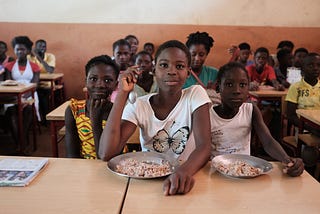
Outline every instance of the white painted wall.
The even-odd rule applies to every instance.
[[[56,23],[125,23],[148,24],[180,24],[203,25],[256,26],[275,26],[298,27],[320,27],[320,0],[215,0],[114,0],[8,0],[0,0],[0,22],[33,22]]]

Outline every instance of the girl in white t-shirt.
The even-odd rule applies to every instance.
[[[210,154],[210,123],[209,116],[210,100],[204,89],[199,86],[195,86],[182,90],[182,88],[189,73],[191,57],[189,51],[183,43],[175,40],[171,40],[164,43],[159,47],[155,55],[155,69],[154,74],[159,88],[159,92],[140,97],[139,96],[134,104],[129,103],[126,105],[129,92],[133,89],[134,85],[137,81],[136,76],[139,72],[136,66],[132,66],[119,76],[119,91],[109,116],[108,121],[100,139],[100,145],[99,152],[101,159],[106,161],[119,154],[120,154],[128,139],[134,132],[137,127],[140,129],[140,138],[141,146],[144,151],[153,151],[165,154],[182,162],[174,173],[169,176],[164,182],[163,189],[165,195],[184,194],[190,191],[194,184],[194,180],[192,176],[209,160]]]
[[[264,122],[259,108],[254,103],[245,103],[248,97],[249,84],[249,80],[247,72],[245,68],[242,64],[235,62],[230,62],[220,68],[217,78],[217,86],[221,96],[221,105],[215,106],[210,110],[211,124],[212,156],[234,153],[235,154],[245,154],[250,155],[250,143],[251,129],[254,128],[265,150],[269,155],[277,160],[282,161],[285,167],[284,172],[291,176],[298,176],[302,173],[304,168],[302,160],[298,158],[293,158],[289,157],[277,141],[273,138]]]

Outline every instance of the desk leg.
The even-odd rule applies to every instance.
[[[23,125],[23,106],[21,98],[23,96],[20,94],[18,94],[18,132],[19,136],[18,136],[20,147],[20,152],[23,152],[25,148],[25,140],[23,134],[24,136],[23,132],[24,134]]]
[[[55,105],[54,104],[54,84],[55,84],[54,80],[51,80],[51,88],[50,95],[51,93],[50,102],[50,110],[53,110]]]
[[[56,123],[55,121],[51,121],[50,123],[51,135],[52,151],[52,156],[54,157],[58,157],[58,149],[57,134],[57,130]]]

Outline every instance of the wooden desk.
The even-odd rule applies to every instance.
[[[286,112],[286,107],[285,98],[288,92],[287,88],[285,91],[279,91],[272,89],[268,88],[270,89],[263,89],[256,91],[249,91],[249,94],[254,97],[258,100],[258,104],[259,106],[262,100],[271,101],[280,101],[281,103],[281,112]]]
[[[55,105],[55,99],[54,93],[56,85],[61,85],[63,87],[62,83],[62,79],[64,75],[63,73],[40,73],[40,81],[50,81],[50,108],[51,110],[54,109]]]
[[[66,213],[70,214],[89,213],[119,213],[125,195],[128,179],[114,174],[107,169],[107,163],[99,160],[69,159],[61,158],[50,158],[49,163],[31,183],[26,187],[1,187],[0,194],[0,201],[1,213],[12,214],[20,213],[31,214],[49,214]]]
[[[297,109],[296,112],[299,117],[300,115],[300,120],[302,123],[302,127],[303,129],[304,123],[308,123],[311,126],[317,129],[320,129],[320,110],[311,110],[301,109]]]
[[[0,85],[0,97],[14,96],[17,97],[17,104],[16,102],[18,109],[18,129],[19,137],[18,135],[21,152],[23,150],[25,146],[24,131],[28,131],[23,129],[23,108],[24,102],[23,104],[22,98],[23,94],[25,94],[31,92],[31,95],[34,100],[34,93],[36,89],[36,84],[32,83],[26,84],[20,84],[20,83],[16,86],[4,86]],[[32,105],[34,110],[34,102]]]
[[[63,127],[65,123],[65,111],[68,106],[70,102],[71,101],[67,101],[61,105],[46,115],[46,119],[51,122],[50,123],[51,140],[52,148],[52,156],[54,157],[58,157],[58,144],[57,131],[59,127]]]
[[[280,168],[280,163],[273,163],[274,169],[268,174],[252,179],[238,179],[228,178],[217,173],[210,174],[209,164],[201,170],[195,176],[195,187],[186,195],[168,196],[164,196],[162,192],[163,179],[145,180],[130,179],[129,185],[126,196],[122,212],[127,213],[188,213],[192,214],[197,213],[217,213],[221,214],[226,213],[264,213],[268,214],[273,213],[319,213],[320,207],[319,199],[320,191],[320,184],[305,171],[300,177],[293,178],[283,174]]]

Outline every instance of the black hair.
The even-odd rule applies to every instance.
[[[129,48],[130,49],[131,49],[131,45],[130,44],[127,40],[123,39],[120,39],[116,41],[113,43],[113,51],[115,51],[116,47],[121,46],[128,46]]]
[[[143,50],[143,51],[138,52],[135,56],[135,61],[139,55],[146,55],[150,57],[152,63],[153,59],[152,55],[148,52]]]
[[[154,48],[154,44],[150,42],[148,42],[144,44],[144,48],[147,46],[152,46],[153,50]]]
[[[238,45],[238,46],[240,50],[250,50],[251,48],[249,44],[245,42],[241,43]]]
[[[257,53],[262,53],[260,52],[264,53],[267,53],[267,56],[269,56],[269,52],[267,48],[263,47],[259,47],[255,52],[254,55],[255,57]]]
[[[291,54],[291,51],[287,49],[280,49],[277,53],[277,57],[278,61],[280,61],[286,56]]]
[[[2,45],[6,48],[4,49],[7,49],[7,45],[4,41],[0,41],[0,44],[4,44]]]
[[[29,38],[28,36],[17,36],[16,38],[15,36],[11,42],[13,49],[17,44],[21,44],[25,45],[28,50],[31,51],[33,44],[33,43]]]
[[[227,74],[226,73],[234,70],[239,69],[243,70],[246,74],[248,80],[249,80],[249,76],[247,71],[245,67],[242,63],[237,62],[233,61],[235,62],[230,62],[220,67],[218,72],[216,81],[217,81],[216,87],[216,91],[219,92],[220,88],[220,86],[219,86],[223,77]]]
[[[294,57],[297,53],[302,52],[308,54],[309,53],[307,49],[305,48],[299,48],[294,51]]]
[[[88,74],[90,69],[95,66],[101,64],[109,65],[110,66],[113,68],[115,75],[116,73],[116,78],[118,78],[120,70],[119,69],[118,65],[107,55],[99,55],[101,56],[96,56],[90,59],[87,63],[85,67],[85,72],[86,78]]]
[[[35,44],[42,43],[48,44],[47,43],[44,39],[40,39],[36,41]]]
[[[319,57],[320,55],[318,53],[314,52],[311,52],[307,54],[305,58],[304,56],[303,63],[304,64],[311,58]]]
[[[169,40],[160,45],[155,54],[155,62],[157,65],[157,60],[159,56],[165,49],[172,48],[177,48],[183,51],[186,55],[186,56],[188,63],[188,67],[190,67],[191,61],[191,55],[188,48],[181,42],[177,40]]]
[[[192,33],[187,37],[188,39],[186,43],[186,45],[189,49],[192,45],[202,44],[204,45],[207,52],[207,55],[210,51],[211,47],[213,47],[214,39],[206,32],[201,32],[201,34],[198,30],[196,33]]]
[[[131,38],[135,39],[135,41],[136,39],[139,45],[139,41],[138,38],[134,35],[128,35],[123,39],[128,40]]]
[[[293,42],[292,42],[288,40],[282,40],[284,41],[280,41],[278,44],[277,49],[282,49],[284,47],[290,47],[292,50],[294,47],[294,46]]]

